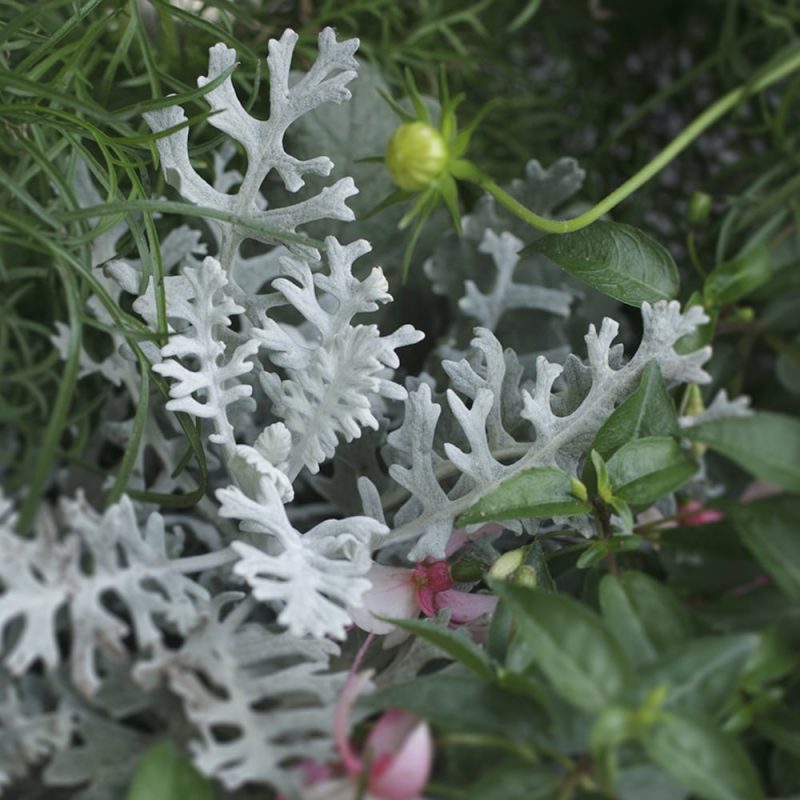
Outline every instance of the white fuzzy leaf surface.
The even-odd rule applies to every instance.
[[[211,441],[230,448],[234,446],[233,426],[228,419],[227,409],[230,404],[252,395],[252,387],[236,380],[253,369],[250,359],[258,349],[258,343],[252,339],[244,341],[228,355],[221,333],[231,325],[231,317],[245,310],[224,293],[227,278],[218,261],[208,257],[197,267],[187,267],[182,274],[185,280],[181,293],[177,284],[172,287],[169,306],[170,314],[188,323],[188,327],[180,333],[172,333],[169,342],[160,350],[164,360],[153,369],[173,381],[170,391],[171,400],[166,404],[169,410],[186,412],[196,417],[213,419],[216,431],[210,436]],[[197,369],[189,369],[179,359],[194,359]]]
[[[233,486],[217,491],[222,516],[239,520],[241,531],[257,535],[250,540],[259,541],[260,547],[242,541],[233,543],[232,548],[241,556],[233,570],[247,581],[255,598],[279,607],[278,622],[296,636],[344,638],[350,619],[345,606],[360,606],[363,593],[369,589],[371,583],[364,577],[372,564],[371,552],[378,537],[385,533],[386,526],[365,516],[326,520],[302,534],[293,527],[275,487],[265,480],[262,485],[263,498],[260,502],[249,497]]]
[[[38,663],[52,670],[62,661],[59,645],[59,617],[63,612],[69,621],[71,677],[75,685],[84,695],[91,696],[100,684],[95,657],[98,648],[120,657],[127,653],[126,638],[133,633],[137,649],[142,655],[162,640],[161,624],[178,633],[186,633],[200,619],[200,607],[208,597],[203,588],[172,569],[166,552],[163,522],[158,514],[151,515],[144,530],[140,529],[132,502],[126,496],[100,516],[81,500],[64,502],[64,514],[69,521],[67,534],[59,535],[50,524],[41,524],[34,538],[21,538],[7,526],[0,527],[0,628],[9,638],[2,662],[12,675],[21,675]],[[121,602],[125,616],[118,611]]]
[[[371,405],[376,397],[404,400],[406,389],[391,380],[391,371],[400,364],[395,349],[420,341],[422,334],[406,324],[388,336],[382,336],[375,325],[352,325],[355,314],[371,312],[392,299],[382,271],[375,267],[363,281],[356,278],[352,271],[353,262],[371,249],[362,239],[344,247],[331,236],[325,241],[329,273],[313,273],[305,260],[287,258],[282,261],[286,277],[275,280],[273,286],[308,322],[304,334],[265,317],[261,329],[253,329],[253,335],[266,348],[273,363],[285,370],[286,378],[282,380],[276,373],[261,372],[261,384],[272,402],[274,413],[282,418],[293,439],[288,459],[288,475],[293,479],[304,466],[315,474],[322,462],[332,456],[340,438],[349,441],[359,437],[364,427],[377,429],[379,424]]]
[[[451,390],[446,400],[468,446],[444,445],[447,463],[433,449],[435,429],[442,408],[432,400],[429,387],[423,384],[408,396],[404,425],[389,436],[389,442],[408,466],[391,465],[390,476],[411,495],[395,514],[394,529],[385,541],[389,543],[417,539],[408,557],[417,560],[442,557],[456,518],[508,476],[531,466],[554,466],[575,475],[597,431],[619,403],[635,388],[646,363],[655,360],[667,382],[708,382],[709,378],[701,366],[711,357],[709,347],[687,354],[676,353],[674,344],[707,320],[703,311],[696,306],[682,312],[678,303],[662,301],[653,306],[642,304],[643,335],[636,353],[625,363],[621,363],[619,348],[614,344],[619,324],[606,317],[598,331],[592,324],[586,336],[587,362],[568,361],[570,371],[539,356],[534,384],[529,391],[503,379],[506,368],[501,349],[490,332],[479,329],[473,344],[484,361],[477,369],[466,362],[444,364],[459,389],[472,401],[469,407]],[[509,403],[522,402],[520,416],[530,424],[529,441],[515,441],[503,426],[501,409]],[[563,381],[560,391],[553,391],[558,380]],[[509,400],[501,395],[516,395]]]
[[[298,790],[301,776],[292,767],[299,761],[309,758],[324,761],[332,755],[333,708],[345,675],[327,672],[329,657],[339,652],[335,644],[326,640],[316,641],[266,630],[263,625],[244,621],[253,607],[248,600],[226,615],[226,608],[241,596],[230,593],[216,597],[207,623],[192,634],[178,652],[166,655],[158,667],[166,674],[169,685],[183,700],[185,711],[199,737],[190,744],[196,767],[232,790],[246,783],[266,784],[288,794]],[[220,730],[235,731],[235,735],[221,736]]]
[[[221,259],[227,268],[233,263],[241,241],[247,237],[270,243],[281,242],[281,234],[294,234],[299,226],[320,219],[353,220],[353,214],[344,201],[357,192],[351,178],[344,178],[309,198],[284,208],[262,208],[260,189],[268,174],[275,170],[291,193],[305,185],[305,175],[328,176],[334,164],[326,156],[297,160],[285,151],[283,140],[288,126],[305,113],[329,102],[340,103],[351,97],[346,84],[355,77],[357,38],[337,43],[333,29],[325,28],[319,35],[317,60],[298,81],[290,84],[291,61],[298,35],[288,29],[279,40],[270,40],[268,62],[270,77],[269,117],[265,120],[256,119],[245,110],[237,95],[230,76],[204,96],[214,113],[208,121],[241,144],[247,156],[247,168],[238,191],[233,195],[215,187],[196,171],[189,156],[187,127],[159,139],[157,144],[166,180],[186,199],[195,204],[236,215],[237,220],[218,223],[222,231]],[[236,64],[236,52],[220,42],[210,49],[208,75],[197,79],[202,88]],[[161,132],[186,122],[187,118],[180,107],[173,106],[144,114],[153,132]],[[314,258],[315,248],[288,243],[291,247]]]

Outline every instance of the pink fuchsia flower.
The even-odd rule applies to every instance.
[[[341,761],[340,772],[345,772],[344,776],[331,780],[316,781],[303,793],[303,800],[351,800],[355,797],[362,797],[366,800],[424,800],[420,794],[430,775],[433,757],[433,748],[430,730],[426,722],[405,711],[391,710],[382,715],[367,737],[361,754],[356,753],[349,739],[349,718],[352,707],[359,693],[372,676],[371,670],[348,678],[338,702],[334,719],[334,737]],[[364,794],[358,793],[363,788]]]
[[[446,609],[451,610],[451,623],[458,624],[469,623],[493,611],[497,603],[495,595],[478,594],[456,590],[448,560],[428,558],[411,568],[386,566],[375,564],[366,575],[373,587],[362,596],[362,607],[349,609],[352,620],[361,629],[380,635],[388,634],[396,630],[395,626],[379,618],[416,618],[421,613],[428,617],[434,617],[439,610]],[[446,557],[452,555],[469,540],[463,528],[456,528],[452,533],[445,552]],[[479,530],[479,536],[498,531],[498,526],[488,525]]]

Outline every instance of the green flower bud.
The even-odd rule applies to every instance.
[[[513,583],[524,587],[533,589],[536,588],[538,581],[536,570],[533,566],[527,565],[521,565],[514,573],[512,579]]]
[[[687,217],[690,224],[694,226],[702,226],[708,219],[711,211],[712,201],[711,196],[703,192],[694,192],[690,197],[687,213]]]
[[[509,579],[513,574],[523,563],[529,548],[526,546],[505,553],[498,558],[492,565],[489,571],[491,577],[499,579]]]
[[[434,127],[424,122],[416,121],[399,126],[388,143],[385,155],[385,163],[394,181],[400,188],[410,191],[416,191],[426,188],[445,170],[449,157],[448,147],[441,133]]]

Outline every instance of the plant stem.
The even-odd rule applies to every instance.
[[[462,162],[456,176],[478,184],[515,215],[533,227],[551,233],[564,234],[576,231],[586,227],[611,210],[645,184],[673,160],[709,127],[748,98],[760,92],[800,68],[800,51],[795,51],[787,58],[763,72],[756,78],[734,89],[719,99],[702,113],[649,162],[634,175],[589,210],[573,218],[565,220],[551,220],[534,213],[501,188],[493,179],[468,162]]]

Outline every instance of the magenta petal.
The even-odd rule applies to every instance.
[[[371,769],[368,783],[370,792],[383,800],[417,800],[430,775],[432,765],[433,751],[432,739],[428,725],[423,721],[414,728],[394,757],[382,760],[382,763],[376,764],[377,769]]]
[[[463,592],[455,590],[447,590],[436,595],[435,601],[437,609],[449,609],[452,613],[450,622],[459,623],[471,622],[485,614],[494,612],[497,602],[497,597],[489,594],[478,594]]]

